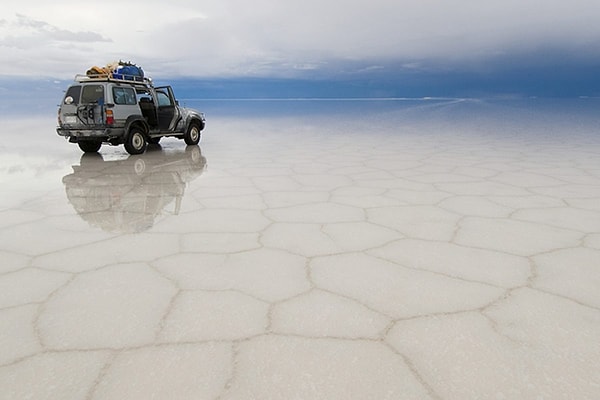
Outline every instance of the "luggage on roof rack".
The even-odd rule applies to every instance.
[[[79,82],[90,81],[96,81],[100,80],[104,81],[108,80],[113,81],[121,81],[131,83],[137,83],[147,85],[152,85],[151,79],[145,76],[142,68],[130,62],[119,61],[118,63],[110,63],[103,67],[93,66],[87,71],[85,75],[81,74],[77,74],[75,77],[75,81]]]
[[[119,65],[113,72],[113,77],[116,79],[121,79],[137,81],[143,81],[144,75],[142,68],[135,65]]]

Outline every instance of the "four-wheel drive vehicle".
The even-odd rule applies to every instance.
[[[58,122],[57,133],[73,143],[77,143],[83,152],[97,152],[103,143],[114,145],[124,144],[126,151],[131,154],[139,154],[145,151],[148,143],[157,144],[162,137],[169,136],[183,139],[187,145],[195,145],[200,141],[201,133],[205,126],[205,118],[203,113],[179,105],[170,86],[154,87],[150,79],[146,78],[139,80],[116,79],[110,75],[77,75],[74,82],[68,89],[58,110]]]

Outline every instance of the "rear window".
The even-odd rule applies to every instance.
[[[123,87],[113,87],[113,97],[115,104],[122,105],[136,105],[136,97],[135,92],[133,88]]]
[[[81,97],[81,103],[84,104],[93,103],[97,103],[101,104],[104,100],[104,89],[102,85],[85,85],[82,90]]]
[[[69,97],[73,100],[70,100],[68,104],[79,104],[80,97],[81,87],[80,85],[77,85],[69,87],[65,95],[65,102]]]

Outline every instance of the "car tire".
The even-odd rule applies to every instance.
[[[187,145],[197,145],[199,142],[201,138],[201,129],[200,125],[196,122],[191,122],[184,136],[184,140]]]
[[[90,140],[82,140],[84,141],[79,141],[77,142],[79,147],[83,152],[88,153],[94,153],[98,152],[101,147],[102,143],[100,141]]]
[[[124,145],[127,152],[132,155],[144,153],[148,144],[143,130],[137,127],[132,127],[130,130],[125,142]]]

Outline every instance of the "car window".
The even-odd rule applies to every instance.
[[[138,103],[144,98],[153,102],[151,93],[146,90],[138,89],[136,89],[136,96]]]
[[[81,91],[81,86],[79,85],[76,85],[69,87],[65,95],[65,100],[70,97],[72,99],[69,104],[79,104],[80,95]]]
[[[102,103],[104,100],[104,89],[102,85],[84,85],[81,95],[81,104],[96,103]]]
[[[113,87],[113,97],[115,104],[124,105],[136,105],[136,99],[135,92],[133,88],[123,87]]]
[[[171,106],[173,105],[170,98],[165,92],[161,91],[157,91],[156,93],[159,107],[160,106]]]

